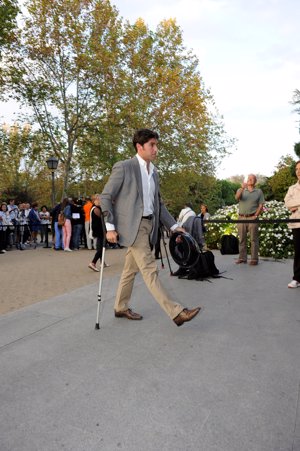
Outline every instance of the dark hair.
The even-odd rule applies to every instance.
[[[61,203],[61,210],[62,210],[69,204],[69,200],[68,197],[67,197],[63,198],[63,199]]]
[[[158,133],[149,129],[137,129],[133,137],[133,145],[136,151],[137,151],[137,149],[136,145],[138,144],[143,145],[149,141],[154,138],[154,139],[158,140],[160,138],[159,137]]]
[[[38,202],[33,202],[31,205],[32,208],[34,208],[38,206]]]
[[[193,206],[191,202],[187,202],[185,205],[185,206],[191,208],[189,209],[193,209]]]
[[[83,202],[81,198],[78,198],[74,200],[74,204],[78,206],[82,206],[83,204]]]
[[[43,208],[46,208],[47,212],[48,210],[48,209],[46,205],[42,205],[41,207],[41,211]]]

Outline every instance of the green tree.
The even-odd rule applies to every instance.
[[[283,201],[288,189],[292,184],[296,183],[295,168],[295,160],[289,155],[281,158],[274,172],[273,176],[269,177],[264,185],[260,185],[260,187],[263,191],[267,200],[272,200]]]
[[[200,203],[204,202],[208,205],[210,209],[214,209],[214,195],[216,188],[216,180],[213,176],[207,175],[200,175],[195,171],[185,169],[174,173],[167,173],[162,176],[161,181],[161,190],[163,198],[169,209],[173,214],[174,216],[178,216],[179,212],[187,202],[192,203],[194,210],[199,213],[200,209]]]
[[[33,0],[27,4],[28,15],[24,20],[24,26],[20,33],[18,41],[6,61],[8,68],[7,74],[13,94],[19,101],[32,108],[34,118],[55,154],[60,160],[60,164],[64,169],[64,185],[63,192],[67,191],[72,160],[78,151],[78,139],[84,134],[84,130],[91,127],[101,115],[105,115],[105,109],[102,100],[108,87],[107,76],[111,66],[115,66],[114,61],[120,27],[116,9],[106,0],[58,0],[50,3],[45,0]],[[96,97],[95,84],[99,86]]]
[[[98,128],[87,129],[85,136],[80,139],[81,145],[80,163],[91,176],[108,173],[115,161],[134,154],[131,139],[134,129],[147,126],[156,129],[160,135],[158,166],[162,174],[176,174],[182,170],[189,169],[199,174],[212,173],[217,163],[232,143],[226,136],[220,118],[217,114],[213,115],[208,111],[213,111],[213,99],[210,93],[206,91],[198,70],[198,59],[186,50],[183,44],[182,32],[174,20],[166,20],[161,22],[155,31],[150,31],[143,20],[139,19],[133,24],[125,23],[120,46],[122,64],[118,69],[118,78],[113,72],[108,76],[114,86],[106,95],[105,110],[108,116],[99,118]],[[93,160],[93,175],[89,166]]]
[[[300,158],[300,142],[296,143],[295,143],[294,147],[294,151],[297,157]]]
[[[23,124],[15,124],[11,126],[4,124],[0,129],[0,192],[4,193],[1,198],[15,197],[19,201],[36,201],[50,205],[51,203],[51,174],[48,169],[41,149],[46,152],[49,151],[49,145],[44,139],[41,133],[33,130],[29,123]],[[62,175],[60,169],[58,169],[56,178],[57,192],[62,196]]]
[[[131,118],[131,127],[136,128],[146,124],[160,132],[161,138],[158,166],[162,173],[174,173],[179,170],[189,169],[200,174],[213,173],[216,163],[216,156],[224,156],[226,146],[219,145],[224,142],[224,129],[222,134],[220,125],[209,112],[208,106],[212,106],[213,99],[209,92],[205,89],[203,81],[199,73],[199,62],[195,56],[184,47],[182,32],[175,20],[171,19],[160,22],[155,31],[151,32],[141,19],[131,26],[128,22],[125,28],[124,41],[126,68],[126,81],[128,85],[126,92],[131,93],[124,99],[124,111],[130,112]],[[217,137],[218,130],[218,145],[212,140]]]
[[[0,177],[2,190],[4,189],[8,189],[16,191],[20,191],[25,188],[24,185],[24,177],[22,169],[22,165],[25,166],[25,157],[28,152],[30,144],[30,127],[27,123],[24,127],[20,127],[16,124],[10,127],[5,125],[0,129]]]
[[[215,207],[219,208],[223,206],[228,206],[236,203],[235,196],[235,194],[238,188],[240,188],[240,183],[234,183],[228,180],[218,180],[217,182],[218,196],[218,205]]]
[[[16,18],[19,11],[16,0],[0,0],[0,62],[2,59],[2,55],[5,50],[11,45],[15,38],[16,24]],[[3,74],[3,67],[1,63],[0,68],[0,99],[3,100],[5,92],[5,78]]]
[[[163,20],[153,33],[141,19],[133,24],[121,22],[117,11],[108,0],[58,0],[50,3],[46,0],[32,0],[27,3],[28,13],[14,49],[6,58],[7,76],[13,95],[20,101],[32,108],[34,118],[53,152],[60,160],[60,167],[64,169],[64,193],[67,189],[71,177],[73,183],[83,183],[83,179],[96,180],[108,174],[112,166],[117,160],[134,154],[131,139],[134,129],[142,127],[151,127],[156,129],[162,137],[158,165],[162,175],[188,170],[193,174],[212,176],[216,165],[225,154],[232,141],[226,137],[221,119],[217,113],[213,113],[213,98],[205,88],[198,69],[199,63],[196,57],[184,47],[181,30],[174,20]]]
[[[0,58],[1,56],[1,51],[3,47],[9,44],[13,41],[14,37],[14,33],[16,29],[16,18],[19,11],[18,5],[16,0],[1,0],[0,5]]]

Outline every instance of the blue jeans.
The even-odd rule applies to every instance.
[[[83,225],[84,224],[76,224],[72,226],[72,248],[77,249],[79,249],[80,245],[80,238]]]
[[[63,247],[62,244],[62,227],[59,227],[57,222],[54,223],[55,237],[55,249],[59,249]]]

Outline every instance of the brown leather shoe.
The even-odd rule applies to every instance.
[[[249,265],[258,265],[258,261],[256,260],[250,260]]]
[[[123,311],[118,311],[120,312],[115,311],[115,317],[121,318],[122,317],[126,317],[127,319],[134,320],[142,320],[143,317],[139,314],[134,312],[130,309],[128,308],[127,310]]]
[[[182,310],[180,314],[176,316],[173,320],[177,326],[181,326],[183,323],[191,320],[200,312],[201,308],[202,307],[199,307],[189,310],[186,308]]]
[[[234,262],[237,264],[243,264],[241,263],[247,264],[247,261],[240,259],[239,259]]]

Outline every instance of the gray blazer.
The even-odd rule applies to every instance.
[[[106,222],[114,224],[115,228],[119,235],[119,244],[127,247],[132,245],[136,238],[143,213],[143,197],[142,180],[139,162],[136,156],[131,159],[118,162],[114,165],[110,177],[101,194],[101,207],[105,217]],[[154,208],[150,241],[152,244],[156,244],[159,224],[159,216],[163,225],[169,229],[177,222],[170,214],[160,198],[159,187],[159,178],[155,167],[153,175],[155,184]]]

